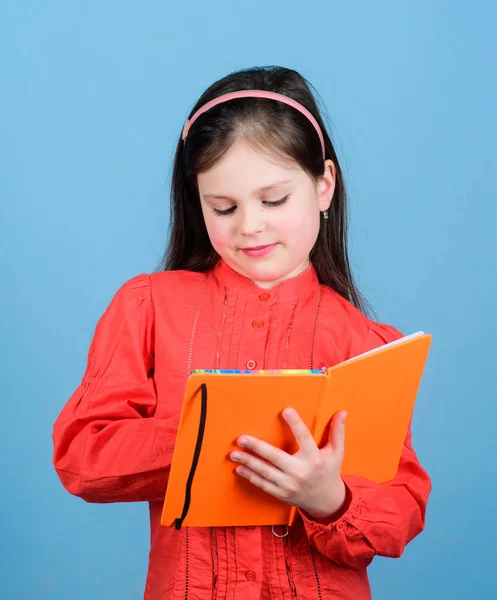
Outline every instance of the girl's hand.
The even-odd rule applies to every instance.
[[[237,442],[240,447],[249,449],[259,455],[263,460],[248,453],[236,450],[231,453],[231,460],[242,464],[235,470],[257,487],[277,498],[306,511],[315,519],[325,519],[339,511],[345,501],[346,494],[345,487],[340,475],[344,452],[345,428],[346,412],[340,411],[332,418],[330,440],[324,448],[319,449],[306,425],[295,410],[290,408],[283,411],[283,416],[293,433],[300,449],[293,456],[265,442],[246,435],[240,437]]]

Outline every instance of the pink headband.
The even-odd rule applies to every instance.
[[[325,147],[322,133],[318,123],[311,113],[302,105],[289,97],[276,93],[260,90],[244,90],[226,94],[216,98],[207,103],[194,113],[192,117],[186,120],[182,135],[182,141],[186,140],[190,129],[195,120],[201,115],[215,106],[233,99],[242,98],[264,98],[276,100],[291,106],[303,114],[313,125],[319,137],[323,156],[323,160],[325,160]]]

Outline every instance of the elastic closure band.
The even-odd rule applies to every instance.
[[[197,439],[194,454],[190,471],[187,481],[185,495],[185,499],[182,513],[180,518],[175,519],[175,529],[180,530],[189,510],[191,501],[191,490],[195,473],[200,456],[205,429],[207,413],[207,387],[204,382],[201,386],[201,413]]]

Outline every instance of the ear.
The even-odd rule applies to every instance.
[[[319,206],[320,212],[329,209],[335,189],[336,179],[336,167],[331,159],[326,159],[324,173],[318,184]]]

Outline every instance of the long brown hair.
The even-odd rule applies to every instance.
[[[158,270],[186,270],[202,272],[212,269],[219,259],[209,240],[201,209],[196,176],[219,162],[230,147],[238,138],[243,137],[256,148],[272,151],[299,164],[302,169],[317,182],[323,176],[324,168],[321,145],[315,130],[306,117],[290,106],[274,100],[256,98],[233,99],[216,106],[200,116],[193,124],[185,143],[180,138],[175,155],[172,176],[169,243]],[[230,74],[211,85],[200,97],[190,113],[189,118],[202,106],[211,100],[224,94],[240,90],[257,89],[279,93],[294,99],[308,109],[318,122],[324,137],[326,159],[331,159],[336,167],[336,184],[328,220],[322,219],[318,237],[309,257],[316,270],[319,282],[328,286],[365,313],[369,312],[369,305],[355,285],[349,263],[347,248],[348,215],[346,193],[342,174],[337,156],[311,90],[311,84],[295,70],[276,66],[245,69]]]

